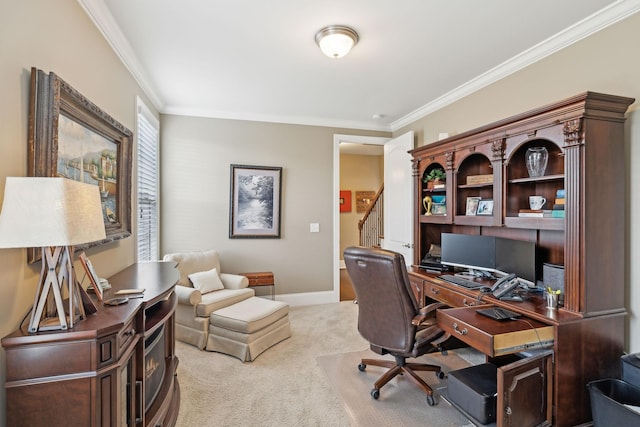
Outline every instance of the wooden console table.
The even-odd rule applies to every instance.
[[[173,288],[179,277],[174,263],[137,263],[109,278],[112,288],[105,292],[105,299],[112,298],[118,289],[145,288],[144,296],[117,306],[106,306],[94,300],[99,311],[79,322],[70,330],[29,334],[24,326],[1,340],[6,352],[6,369],[7,425],[12,426],[174,426],[177,419],[180,395],[178,382],[175,375],[178,362],[175,352],[174,313],[177,301]]]

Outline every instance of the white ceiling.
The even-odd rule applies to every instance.
[[[640,10],[640,0],[316,0],[78,0],[162,113],[392,131],[485,86]],[[348,56],[338,60],[325,57],[315,44],[314,35],[320,28],[332,24],[349,25],[359,33],[360,41]]]

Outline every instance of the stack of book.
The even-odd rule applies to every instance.
[[[556,199],[555,197],[552,213],[552,217],[557,218],[565,218],[565,189],[559,189],[556,193]]]
[[[541,209],[537,210],[531,209],[520,209],[518,215],[520,217],[546,218],[551,218],[552,216],[553,211],[551,210],[545,210]]]

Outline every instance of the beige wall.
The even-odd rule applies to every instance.
[[[383,182],[384,174],[384,156],[360,155],[353,155],[345,154],[340,156],[340,190],[351,190],[352,208],[351,212],[340,213],[340,259],[346,247],[359,244],[359,238],[358,223],[363,217],[364,213],[358,213],[356,207],[356,191],[372,191],[376,194]]]
[[[619,178],[627,184],[628,199],[625,207],[624,201],[614,209],[623,209],[627,217],[628,236],[627,245],[628,308],[630,324],[628,335],[629,351],[640,353],[640,218],[630,213],[640,211],[640,74],[640,48],[637,40],[640,33],[640,12],[630,18],[585,39],[498,82],[395,132],[397,136],[409,130],[414,130],[418,136],[418,146],[437,140],[438,132],[458,133],[587,91],[601,92],[630,97],[637,100],[630,108],[627,118],[627,173]]]
[[[215,249],[220,252],[223,272],[274,271],[278,295],[333,291],[333,212],[334,207],[333,184],[333,134],[377,135],[376,133],[319,127],[161,115],[161,234],[162,238],[161,253],[189,250]],[[281,239],[229,239],[230,164],[283,167]],[[310,223],[320,223],[320,233],[310,233]]]
[[[48,72],[52,71],[125,126],[135,132],[135,110],[136,96],[144,97],[135,81],[75,0],[3,1],[0,18],[0,91],[2,98],[0,105],[0,198],[4,196],[5,177],[10,176],[27,176],[27,128],[30,67],[35,67]],[[4,336],[16,329],[33,302],[40,264],[26,265],[26,249],[0,249],[0,336]],[[134,238],[129,238],[86,251],[100,276],[109,276],[134,262]],[[0,426],[5,424],[5,390],[0,387]],[[0,384],[5,382],[5,351],[0,349]]]

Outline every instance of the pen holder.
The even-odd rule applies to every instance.
[[[560,294],[554,291],[551,292],[547,290],[545,290],[544,295],[545,295],[546,305],[548,309],[557,309],[558,305],[558,301]]]

